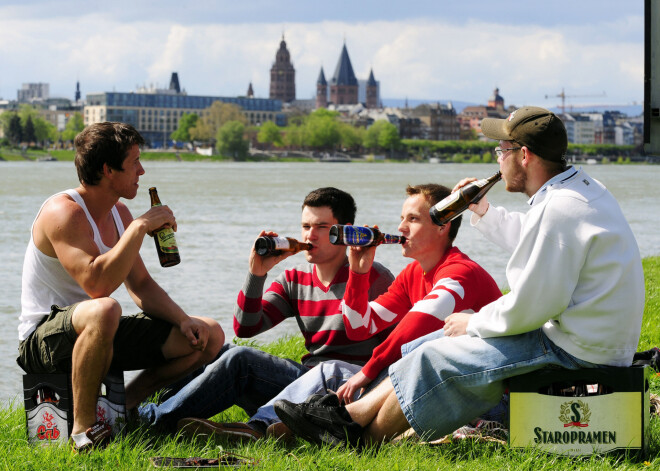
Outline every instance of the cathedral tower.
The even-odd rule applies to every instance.
[[[368,109],[377,108],[378,106],[378,85],[374,77],[373,70],[372,68],[366,86],[366,106]]]
[[[336,105],[349,104],[358,104],[358,83],[355,75],[352,66],[347,50],[346,46],[344,43],[340,57],[333,76],[330,82],[330,101]]]
[[[295,100],[295,70],[290,60],[290,54],[287,48],[283,35],[279,49],[276,54],[276,59],[271,68],[270,91],[270,99],[279,99],[286,103]]]
[[[328,103],[327,102],[327,83],[322,66],[317,81],[316,108],[327,108]]]

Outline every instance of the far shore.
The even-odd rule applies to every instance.
[[[354,162],[365,163],[429,163],[434,164],[457,163],[497,163],[489,154],[468,156],[462,155],[447,155],[426,157],[420,155],[416,155],[400,158],[391,158],[383,154],[354,154],[302,151],[270,151],[252,150],[245,159],[235,161],[256,162],[301,162],[346,163]],[[178,149],[142,149],[142,159],[150,161],[170,161],[233,162],[234,159],[220,155],[214,152],[208,152],[199,153],[191,151]],[[62,161],[73,161],[75,157],[75,151],[70,149],[29,150],[25,151],[4,148],[0,148],[0,161],[35,161],[39,162]],[[578,165],[631,164],[660,164],[660,156],[643,156],[611,158],[600,156],[568,156],[569,163]]]

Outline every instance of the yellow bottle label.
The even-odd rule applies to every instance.
[[[159,245],[161,249],[164,253],[178,253],[178,248],[176,242],[174,231],[170,228],[165,228],[157,233],[157,238]]]

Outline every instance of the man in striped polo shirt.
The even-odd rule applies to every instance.
[[[260,256],[252,248],[249,260],[249,272],[235,305],[234,330],[237,337],[252,337],[275,326],[287,318],[295,318],[303,335],[308,352],[299,363],[271,355],[254,348],[225,344],[218,359],[174,395],[159,405],[151,403],[141,407],[139,413],[143,421],[170,431],[177,427],[187,434],[212,434],[237,438],[257,439],[265,435],[268,424],[278,420],[272,409],[267,413],[261,412],[247,423],[219,424],[204,420],[234,405],[238,405],[251,415],[288,385],[321,362],[331,359],[362,365],[368,361],[374,349],[387,334],[358,341],[350,340],[346,334],[340,306],[349,274],[346,247],[329,244],[329,229],[333,224],[354,224],[356,205],[351,195],[335,188],[320,188],[308,194],[302,205],[302,241],[313,245],[305,254],[307,262],[281,273],[264,293],[267,272],[292,253],[286,252],[276,256]],[[386,291],[394,277],[384,266],[375,263],[369,274],[369,299],[373,299]],[[273,232],[262,231],[258,236],[274,236]]]

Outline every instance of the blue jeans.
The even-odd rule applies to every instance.
[[[290,384],[310,369],[289,359],[283,359],[249,347],[226,344],[215,361],[207,365],[203,371],[160,404],[148,403],[141,405],[138,410],[140,421],[169,432],[175,431],[178,420],[187,417],[209,418],[234,405],[241,407],[250,415],[254,414],[260,406],[267,402]]]
[[[458,337],[446,337],[439,335],[421,344],[414,342],[410,351],[407,344],[402,347],[404,357],[390,367],[389,374],[402,411],[412,428],[421,436],[430,440],[442,437],[490,410],[500,402],[506,386],[505,379],[548,367],[569,369],[592,368],[600,366],[574,357],[552,343],[540,329],[519,335],[489,338],[481,338],[465,335]]]
[[[303,403],[311,394],[325,394],[329,391],[335,391],[354,375],[361,370],[361,366],[338,360],[329,360],[319,364],[285,388],[276,396],[260,408],[254,416],[249,419],[249,425],[258,430],[265,428],[269,425],[280,420],[274,412],[273,405],[276,400],[286,399],[294,403]],[[373,387],[387,375],[386,368],[366,389]]]

